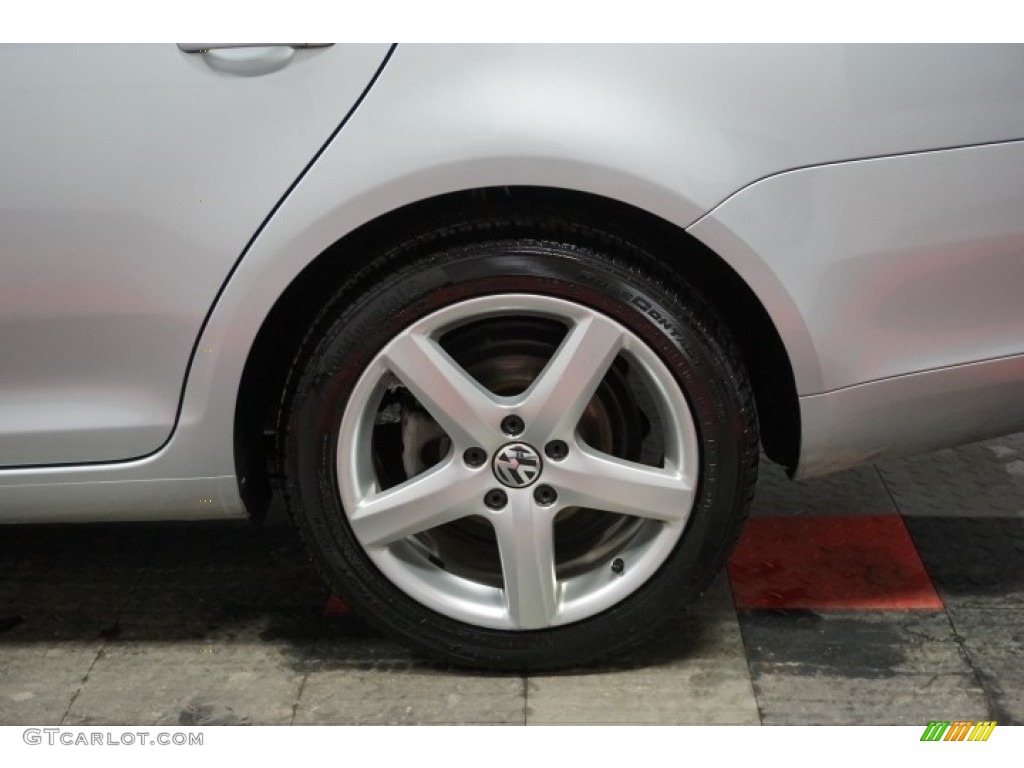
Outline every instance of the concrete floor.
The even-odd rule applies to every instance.
[[[813,610],[796,607],[737,609],[726,573],[681,623],[627,665],[550,675],[469,674],[422,662],[351,615],[327,615],[325,591],[286,527],[261,530],[241,524],[9,527],[0,529],[0,724],[84,724],[539,723],[925,724],[932,719],[995,719],[1002,725],[1024,721],[1024,438],[1018,436],[861,469],[806,483],[791,484],[777,467],[765,466],[755,505],[755,516],[902,515],[943,607],[929,610]]]

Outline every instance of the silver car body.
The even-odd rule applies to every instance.
[[[236,468],[235,411],[243,370],[258,333],[277,299],[317,257],[358,228],[416,202],[463,190],[520,185],[596,194],[655,214],[706,245],[752,289],[783,343],[799,403],[799,454],[790,462],[797,477],[821,474],[883,457],[956,444],[1024,429],[1024,49],[1013,46],[691,46],[350,46],[208,54],[158,46],[0,46],[0,96],[5,102],[0,164],[0,522],[227,517],[245,515]]]

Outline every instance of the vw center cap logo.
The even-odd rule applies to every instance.
[[[510,443],[500,448],[496,453],[493,460],[493,471],[498,480],[506,486],[513,488],[521,488],[529,486],[538,478],[541,472],[541,460],[537,451],[529,445],[524,443]]]

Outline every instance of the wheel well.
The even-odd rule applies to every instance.
[[[770,459],[792,468],[798,458],[800,429],[798,398],[790,360],[779,335],[765,308],[739,275],[715,253],[679,227],[659,217],[619,201],[576,191],[531,187],[502,187],[470,190],[427,199],[385,214],[340,239],[308,265],[281,295],[265,319],[251,349],[243,372],[235,414],[235,456],[242,497],[251,513],[259,518],[268,507],[276,477],[275,450],[276,416],[292,361],[302,339],[334,291],[364,265],[360,255],[377,252],[399,233],[421,232],[443,217],[498,210],[527,213],[539,211],[593,223],[597,227],[636,242],[658,256],[668,270],[688,281],[719,314],[738,343],[753,386],[763,447]]]

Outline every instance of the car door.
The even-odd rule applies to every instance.
[[[356,104],[387,56],[387,45],[216,47],[212,45],[0,45],[0,298],[0,467],[108,461],[142,456],[158,449],[171,434],[190,356],[217,352],[194,348],[201,326],[228,274],[266,218]]]

